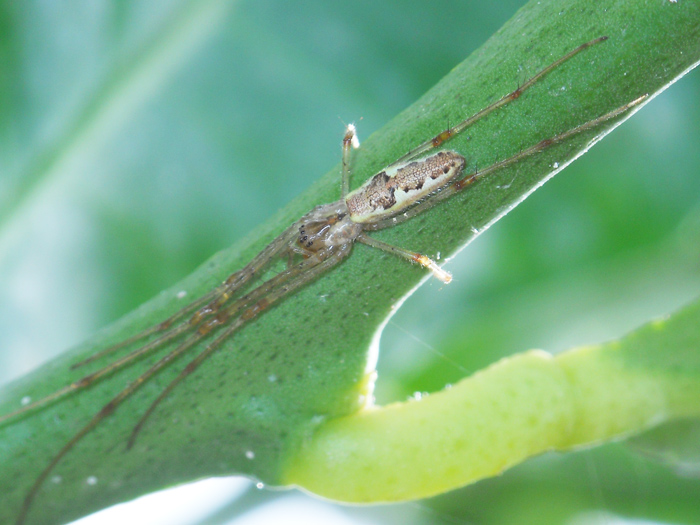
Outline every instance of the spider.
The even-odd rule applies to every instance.
[[[52,402],[74,391],[88,387],[106,376],[177,338],[181,339],[178,345],[129,384],[110,401],[77,433],[59,450],[37,478],[25,498],[16,524],[24,523],[36,496],[53,469],[78,442],[118,408],[120,404],[160,370],[209,336],[214,338],[162,391],[140,418],[128,439],[127,448],[131,448],[148,418],[173,389],[213,354],[233,333],[283,299],[335,267],[350,255],[355,241],[390,253],[426,268],[439,280],[448,284],[452,276],[429,257],[372,238],[367,232],[388,228],[405,221],[472,185],[484,177],[626,112],[646,99],[644,95],[612,111],[574,128],[539,142],[482,170],[465,174],[466,159],[455,151],[438,149],[451,138],[461,133],[478,120],[520,97],[522,93],[547,74],[586,49],[608,39],[603,36],[580,45],[540,71],[515,90],[471,116],[422,143],[373,176],[357,189],[349,191],[352,150],[359,146],[354,125],[348,125],[342,142],[342,175],[341,198],[337,201],[315,207],[286,229],[245,266],[228,277],[223,283],[165,320],[72,366],[77,368],[150,337],[154,338],[104,367],[49,395],[0,418],[0,424]],[[279,257],[287,257],[286,269],[244,293],[248,286],[264,273]]]

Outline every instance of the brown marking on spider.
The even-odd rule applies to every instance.
[[[440,133],[431,140],[431,145],[434,149],[438,147],[448,140],[454,135],[459,132],[452,128],[448,128]]]

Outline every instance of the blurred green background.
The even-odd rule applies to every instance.
[[[356,122],[362,140],[415,100],[510,18],[523,2],[311,1],[94,1],[0,3],[0,381],[9,381],[77,342],[186,275],[216,251],[228,246],[300,193],[339,161],[343,122]],[[532,348],[555,351],[617,337],[649,319],[677,309],[700,293],[700,76],[697,71],[684,78],[474,242],[448,265],[456,278],[448,287],[432,279],[410,298],[386,326],[381,345],[377,398],[380,404],[439,389],[506,355]],[[612,523],[614,515],[680,523],[700,523],[700,471],[654,463],[622,445],[607,445],[596,450],[539,457],[496,478],[429,501],[388,507],[334,509],[350,523]],[[231,516],[259,500],[301,499],[310,513],[323,504],[301,495],[257,493],[229,506]],[[206,523],[226,522],[226,511]],[[513,87],[524,80],[513,70]]]

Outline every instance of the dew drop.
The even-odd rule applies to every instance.
[[[554,162],[552,166],[554,169],[558,169],[559,168],[559,164],[558,162]]]
[[[263,484],[265,483],[259,482],[257,483],[256,484],[256,488],[260,490],[263,489],[264,489],[265,485]]]
[[[254,459],[255,457],[255,453],[251,450],[249,450],[245,452],[245,457],[250,460]]]
[[[62,477],[59,475],[55,475],[51,477],[51,482],[55,484],[58,484],[62,482]]]
[[[183,290],[181,291],[179,291],[176,295],[177,299],[182,299],[187,296],[187,291]]]
[[[277,381],[277,376],[274,374],[272,374],[268,376],[268,381],[273,382]]]
[[[31,403],[32,399],[30,396],[24,396],[21,400],[21,405],[24,406],[25,406]]]
[[[86,482],[88,485],[93,486],[97,484],[98,480],[95,476],[89,476],[86,480]]]

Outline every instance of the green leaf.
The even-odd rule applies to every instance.
[[[350,502],[378,502],[425,498],[497,474],[531,456],[550,450],[564,450],[628,436],[668,420],[700,416],[700,305],[699,301],[666,320],[654,322],[617,341],[572,350],[555,357],[541,351],[531,351],[504,359],[446,390],[425,398],[361,412],[323,424],[289,465],[287,480],[327,498]]]
[[[41,494],[34,512],[61,520],[166,484],[217,473],[248,472],[274,484],[279,478],[280,462],[310,427],[312,417],[337,415],[354,410],[363,390],[365,352],[375,328],[424,273],[360,246],[345,265],[288,301],[239,334],[234,341],[165,403],[133,452],[123,452],[124,439],[142,411],[176,371],[172,369],[147,386],[102,427],[86,439],[61,465],[62,483]],[[449,145],[467,154],[471,165],[483,167],[545,137],[589,120],[645,92],[655,92],[697,60],[697,14],[691,6],[614,4],[590,7],[590,17],[581,17],[574,3],[530,7],[433,91],[364,144],[355,173],[356,184],[418,142],[512,89],[514,85],[579,43],[604,33],[612,39],[554,73],[511,107],[488,119]],[[550,164],[569,158],[590,136],[564,145],[480,184],[477,188],[417,219],[383,234],[382,239],[429,253],[453,251],[472,235],[472,229],[484,226],[545,177]],[[194,275],[95,340],[8,391],[3,411],[29,393],[35,398],[71,380],[65,371],[69,362],[158,319],[179,306],[175,293],[186,289],[190,297],[206,289],[243,264],[280,229],[315,204],[337,198],[336,169],[311,190],[232,249],[217,256]],[[135,367],[91,389],[89,395],[77,396],[3,430],[2,453],[12,457],[6,464],[3,511],[12,515],[26,488],[58,447],[136,373]],[[134,237],[148,254],[166,255],[157,231],[145,236],[136,230]],[[269,126],[248,132],[263,145],[275,130]],[[105,96],[109,107],[116,97],[107,89],[94,98],[98,110]],[[189,20],[199,21],[187,10],[171,24],[176,29]],[[105,482],[85,491],[84,481],[90,474]],[[100,120],[89,103],[82,118]],[[41,435],[26,457],[26,439]],[[86,143],[82,139],[65,147],[71,153]],[[244,453],[255,446],[256,460],[252,465]],[[126,79],[139,79],[137,68]],[[170,176],[164,186],[169,191],[173,186]],[[62,159],[65,145],[56,147]],[[154,461],[160,467],[143,469]],[[265,357],[254,355],[263,348]]]

